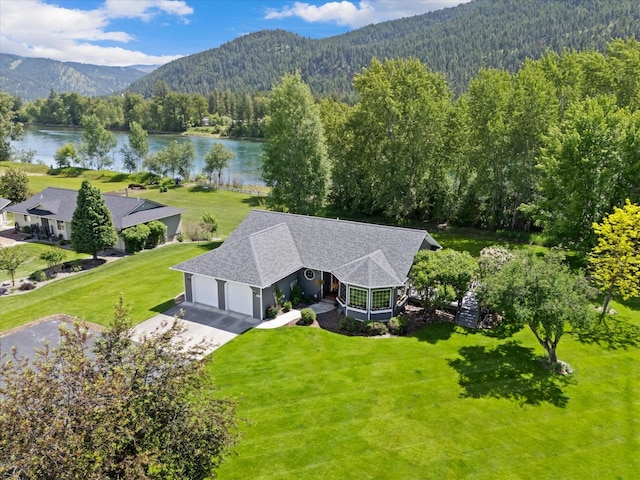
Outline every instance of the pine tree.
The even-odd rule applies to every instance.
[[[117,236],[115,231],[111,214],[106,206],[98,189],[85,180],[78,194],[77,203],[72,219],[71,229],[71,243],[74,250],[80,253],[91,253],[95,261],[97,258],[97,252],[112,246],[117,242]]]

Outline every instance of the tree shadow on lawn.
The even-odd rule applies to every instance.
[[[578,341],[587,344],[595,344],[607,349],[612,350],[635,348],[640,348],[640,328],[628,322],[609,318],[606,318],[601,321],[595,323],[591,328],[578,330],[571,332]]]
[[[435,323],[431,323],[421,328],[411,336],[421,341],[425,341],[431,344],[435,344],[441,341],[448,340],[457,330],[457,325],[449,322],[437,322]]]
[[[538,356],[534,354],[533,349],[524,347],[515,341],[509,341],[491,350],[483,346],[468,346],[460,348],[458,352],[462,358],[448,360],[449,365],[459,373],[459,384],[463,390],[462,397],[479,398],[487,397],[514,400],[521,405],[538,405],[546,403],[563,408],[567,406],[569,398],[563,391],[563,387],[573,382],[571,377],[552,373],[543,367]]]

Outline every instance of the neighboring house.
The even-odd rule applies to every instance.
[[[185,299],[191,302],[209,305],[263,319],[267,308],[275,304],[274,293],[277,285],[286,298],[290,298],[292,288],[297,283],[304,293],[319,299],[328,296],[336,299],[341,306],[345,315],[364,320],[387,320],[399,311],[407,300],[408,275],[416,253],[422,249],[441,249],[440,245],[426,231],[264,211],[253,210],[219,248],[172,267],[184,273]]]
[[[6,210],[13,213],[16,224],[21,227],[29,226],[43,238],[55,237],[70,240],[71,236],[71,222],[76,205],[78,192],[74,190],[49,187],[23,202],[11,206]],[[182,210],[144,199],[112,194],[102,194],[103,199],[112,216],[115,229],[118,234],[118,241],[113,248],[120,250],[125,250],[124,241],[120,234],[123,229],[140,224],[144,224],[154,220],[162,221],[167,227],[167,238],[170,242],[181,229],[181,218]]]
[[[7,199],[3,198],[0,197],[0,226],[6,225],[8,222],[7,212],[6,211],[6,207],[10,205],[11,201]]]

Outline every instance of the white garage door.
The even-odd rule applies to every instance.
[[[193,275],[192,280],[192,284],[194,303],[198,303],[216,307],[218,307],[218,289],[216,280],[214,278],[197,275]]]
[[[243,284],[231,282],[226,282],[226,309],[232,311],[245,314],[246,315],[253,316],[253,294],[250,286]]]

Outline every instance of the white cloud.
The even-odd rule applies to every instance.
[[[123,18],[134,18],[148,22],[156,15],[163,12],[186,20],[185,16],[194,12],[183,0],[106,0],[100,8],[89,10],[72,9],[46,3],[42,0],[0,0],[0,51],[28,57],[41,57],[64,61],[71,61],[104,65],[161,64],[174,60],[177,56],[154,56],[132,49],[98,45],[94,42],[110,41],[127,44],[135,41],[135,37],[127,32],[119,31],[111,31],[107,28],[114,19]]]
[[[314,5],[304,2],[296,2],[289,6],[279,10],[268,8],[265,19],[279,19],[297,17],[307,22],[327,22],[357,28],[374,23],[421,14],[426,12],[453,6],[470,1],[471,0],[362,0],[358,2],[344,0],[327,2],[319,5]]]

